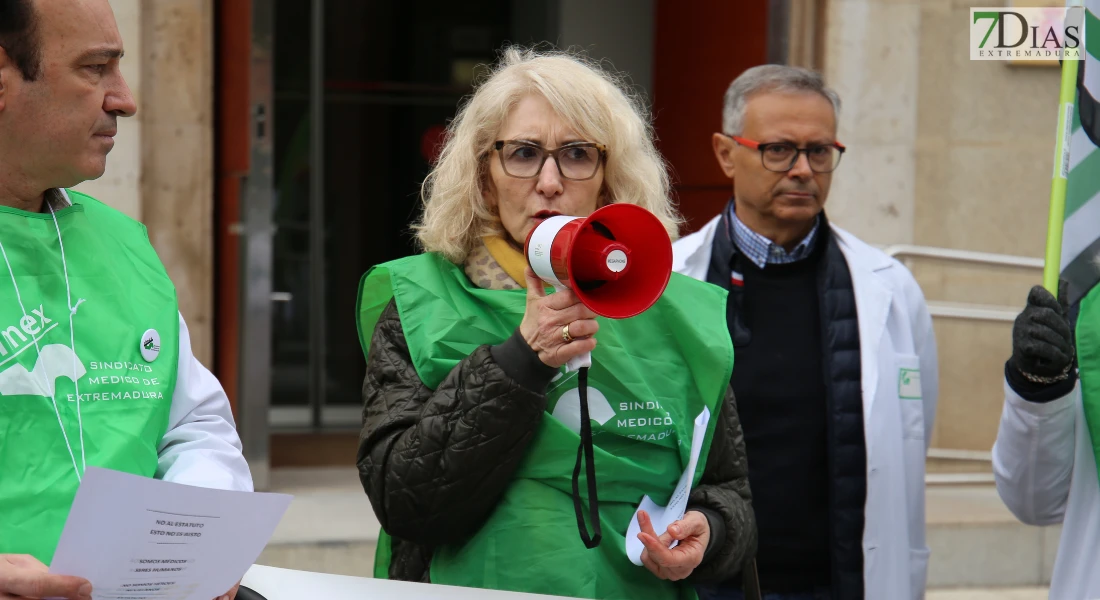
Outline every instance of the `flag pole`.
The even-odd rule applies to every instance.
[[[1060,271],[1060,266],[1069,162],[1070,133],[1074,109],[1079,60],[1068,60],[1063,57],[1062,64],[1058,121],[1048,221],[1048,227],[1043,279],[1043,286],[1053,294],[1057,296]],[[1072,0],[1068,4],[1072,6],[1081,4]],[[1082,43],[1078,47],[1078,52],[1083,52]]]

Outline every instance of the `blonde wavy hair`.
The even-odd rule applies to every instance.
[[[666,165],[656,148],[648,111],[638,96],[633,94],[620,76],[578,53],[507,47],[489,75],[461,105],[455,118],[448,126],[439,158],[422,185],[423,216],[412,228],[424,251],[439,252],[452,262],[460,265],[484,235],[506,235],[498,215],[484,202],[483,189],[488,177],[488,158],[497,135],[512,108],[526,95],[536,93],[544,97],[563,120],[588,141],[604,144],[608,149],[602,196],[604,203],[632,203],[647,209],[661,220],[671,239],[676,240],[682,219],[670,198],[670,179]]]

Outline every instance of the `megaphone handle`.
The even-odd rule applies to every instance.
[[[578,371],[583,368],[592,366],[591,352],[588,352],[570,359],[566,364],[566,372],[571,372]],[[554,286],[555,292],[559,292],[566,288],[563,286],[555,284]]]
[[[567,372],[578,371],[582,368],[592,367],[591,352],[587,352],[570,359],[566,364],[566,368]]]

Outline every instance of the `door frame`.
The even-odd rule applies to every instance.
[[[237,0],[217,3],[217,162],[216,259],[218,269],[215,372],[228,393],[237,421],[245,457],[248,461],[256,490],[267,489],[270,479],[270,449],[269,426],[271,353],[272,219],[273,180],[272,157],[272,76],[274,9],[269,1]]]

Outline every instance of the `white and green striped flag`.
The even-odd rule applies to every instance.
[[[1086,0],[1084,20],[1084,38],[1085,52],[1078,66],[1077,95],[1069,144],[1069,170],[1066,185],[1065,210],[1061,259],[1061,277],[1069,282],[1069,302],[1077,309],[1076,337],[1083,406],[1094,452],[1100,466],[1100,101],[1100,4],[1100,0]]]
[[[1079,68],[1077,108],[1074,112],[1069,155],[1069,165],[1061,262],[1061,275],[1070,282],[1070,303],[1076,303],[1100,282],[1100,101],[1100,0],[1088,0],[1086,4],[1084,41],[1085,53]]]

